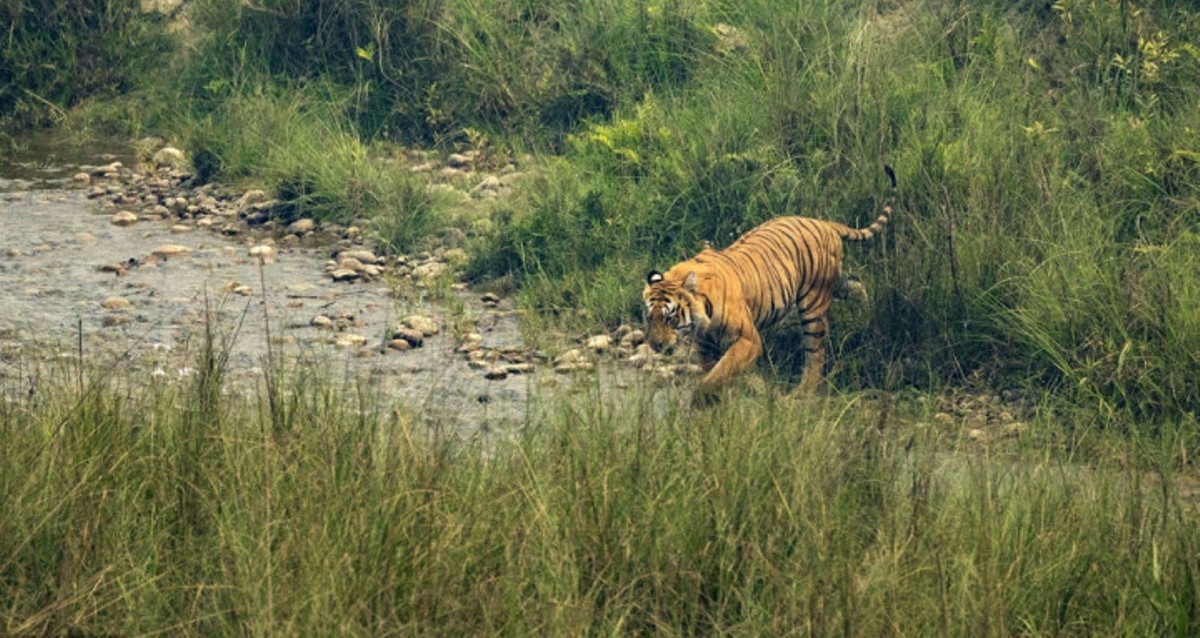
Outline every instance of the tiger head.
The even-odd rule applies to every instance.
[[[648,274],[646,285],[643,292],[648,327],[647,334],[647,342],[656,351],[671,347],[676,343],[676,332],[686,333],[698,328],[702,331],[708,327],[711,312],[708,308],[707,303],[697,290],[697,275],[692,271],[683,281],[667,279],[661,272],[653,271]]]

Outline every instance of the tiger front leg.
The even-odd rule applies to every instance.
[[[744,326],[736,334],[732,344],[702,380],[698,389],[698,396],[705,397],[712,397],[735,376],[751,367],[762,352],[762,344],[760,335],[752,323]]]

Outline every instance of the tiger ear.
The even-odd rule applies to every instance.
[[[664,276],[660,272],[656,271],[651,271],[647,277],[647,284],[650,285],[654,284],[663,280]]]
[[[697,291],[697,282],[698,278],[696,272],[692,271],[687,276],[684,283],[685,287],[688,291],[693,293]]]

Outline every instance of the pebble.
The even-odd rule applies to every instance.
[[[355,280],[359,278],[359,274],[356,270],[336,268],[329,273],[334,282],[347,282]]]
[[[632,329],[620,338],[620,346],[631,347],[641,345],[645,340],[645,336],[644,331],[638,329]]]
[[[401,327],[393,331],[392,338],[406,341],[413,347],[422,347],[425,335],[421,331],[410,328]]]
[[[437,323],[431,318],[420,315],[409,315],[402,320],[402,324],[427,336],[438,334],[440,329]]]
[[[470,190],[470,194],[475,197],[493,197],[497,195],[499,190],[502,186],[500,179],[493,175],[485,178],[478,184]]]
[[[161,257],[171,257],[187,255],[192,252],[191,248],[185,246],[173,244],[169,244],[155,248],[152,252],[153,255]]]
[[[131,304],[127,298],[116,296],[105,298],[101,303],[102,308],[110,310],[117,310],[129,308]]]
[[[186,166],[187,162],[185,155],[181,150],[168,146],[159,150],[154,154],[153,159],[155,163],[161,166],[168,166],[174,168],[182,168]]]
[[[325,315],[317,315],[310,321],[310,325],[322,329],[334,329],[334,323],[332,319]]]
[[[343,257],[339,259],[336,270],[349,270],[358,273],[362,272],[364,265],[358,260],[351,257]]]
[[[413,276],[419,280],[433,278],[445,272],[448,266],[445,262],[432,261],[420,265],[414,268],[412,272]]]
[[[111,217],[111,223],[118,226],[125,227],[135,224],[138,220],[137,215],[129,211],[119,211]]]
[[[399,351],[404,351],[412,349],[413,345],[406,339],[393,339],[388,342],[389,348]]]
[[[365,345],[368,341],[367,337],[351,333],[347,333],[340,336],[335,340],[335,344],[339,347],[344,348],[359,347]]]
[[[627,360],[632,366],[640,366],[644,364],[653,362],[657,355],[648,344],[642,343],[635,347],[632,353]]]
[[[374,265],[379,264],[383,261],[371,251],[365,249],[343,250],[338,255],[338,259],[351,259],[355,260],[361,264],[367,264]]]
[[[607,335],[597,335],[588,339],[585,344],[588,349],[597,353],[601,353],[609,349],[612,344],[612,338]]]
[[[116,263],[100,265],[98,268],[99,272],[113,273],[119,276],[125,276],[129,273],[123,265]]]
[[[286,232],[290,234],[302,235],[315,229],[315,222],[311,219],[303,218],[295,221],[288,225]]]
[[[275,257],[276,253],[275,247],[270,245],[261,244],[253,246],[248,249],[249,256],[258,258],[268,263]]]
[[[562,353],[555,358],[554,362],[556,366],[570,365],[578,363],[582,363],[586,362],[586,356],[580,349],[571,349]]]

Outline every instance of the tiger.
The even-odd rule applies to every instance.
[[[750,230],[722,251],[707,246],[694,257],[677,264],[664,273],[654,270],[647,275],[643,296],[647,326],[646,341],[656,352],[675,345],[677,333],[693,333],[698,340],[706,374],[700,383],[698,398],[714,396],[718,389],[754,363],[763,351],[760,331],[774,324],[794,308],[799,313],[806,359],[796,392],[811,392],[820,385],[825,358],[823,344],[828,325],[826,315],[834,298],[866,297],[865,285],[842,271],[843,241],[867,241],[880,232],[895,209],[897,182],[892,167],[883,166],[892,185],[878,216],[868,227],[857,229],[831,221],[795,216],[773,218]]]

